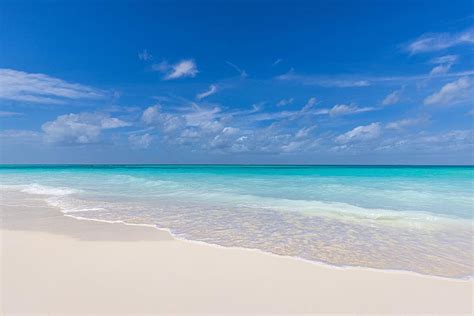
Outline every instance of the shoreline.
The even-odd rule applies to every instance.
[[[358,266],[344,265],[340,266],[320,261],[307,259],[295,256],[283,255],[278,254],[256,248],[250,248],[235,246],[225,246],[203,241],[189,239],[176,235],[168,228],[163,228],[152,224],[140,223],[131,223],[120,220],[115,221],[102,219],[77,216],[73,215],[74,212],[64,212],[60,207],[51,204],[45,199],[40,197],[51,197],[47,194],[30,193],[16,190],[8,190],[6,191],[33,197],[39,197],[38,200],[55,210],[64,217],[72,218],[76,220],[97,222],[111,224],[116,224],[139,227],[145,227],[154,229],[160,232],[164,232],[170,235],[170,237],[177,241],[184,242],[222,249],[233,249],[258,253],[279,258],[303,262],[325,268],[340,270],[371,271],[385,273],[405,274],[444,280],[474,281],[474,273],[466,277],[450,277],[427,274],[409,270],[395,269],[375,268],[363,266]]]
[[[357,267],[339,267],[288,256],[282,256],[248,248],[226,247],[198,241],[180,240],[168,232],[152,225],[127,223],[108,223],[92,219],[77,219],[50,206],[36,196],[24,193],[8,197],[2,196],[1,228],[2,246],[2,302],[4,315],[17,312],[31,314],[50,313],[54,315],[75,314],[201,314],[206,313],[233,314],[358,313],[405,313],[470,314],[472,310],[472,280],[457,279],[418,274],[410,271],[395,271]]]
[[[178,241],[196,244],[221,249],[233,249],[258,253],[279,258],[303,262],[330,269],[341,270],[370,271],[384,273],[405,274],[444,280],[474,281],[474,275],[467,277],[462,277],[458,278],[454,277],[447,277],[420,273],[415,271],[396,269],[383,269],[360,266],[339,266],[319,261],[311,260],[295,256],[289,256],[277,254],[259,249],[234,246],[224,246],[203,241],[188,239],[176,235],[169,228],[161,228],[151,224],[141,224],[129,223],[121,220],[113,221],[91,218],[75,216],[67,213],[64,213],[59,210],[63,216],[72,218],[76,220],[80,220],[98,222],[113,224],[119,224],[131,226],[147,227],[166,232],[170,234],[172,238]]]

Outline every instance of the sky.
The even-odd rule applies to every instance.
[[[247,1],[16,1],[2,0],[0,7],[0,163],[114,163],[345,164],[474,164],[474,13],[472,1]]]

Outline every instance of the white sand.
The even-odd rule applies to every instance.
[[[165,232],[149,228],[78,220],[62,216],[58,211],[37,200],[33,200],[25,195],[2,195],[1,263],[1,315],[26,314],[70,315],[165,314],[224,314],[369,313],[400,313],[473,314],[473,282],[438,278],[401,272],[389,272],[361,269],[337,269],[296,260],[238,249],[227,249],[174,240]]]

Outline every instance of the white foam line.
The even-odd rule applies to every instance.
[[[319,261],[306,259],[296,256],[281,255],[254,248],[250,248],[235,246],[222,246],[217,244],[201,241],[187,239],[174,233],[168,228],[161,228],[155,225],[149,224],[140,224],[130,223],[120,220],[115,220],[115,221],[92,218],[81,217],[68,214],[62,211],[60,207],[51,205],[45,201],[49,206],[58,208],[61,213],[65,216],[80,220],[84,220],[108,223],[116,223],[133,226],[151,227],[160,231],[167,231],[174,239],[185,242],[197,244],[209,247],[214,247],[220,249],[236,249],[240,250],[260,253],[266,255],[272,256],[289,260],[295,260],[331,269],[342,270],[354,270],[384,273],[392,273],[410,275],[415,275],[421,277],[455,281],[456,282],[462,282],[474,280],[474,276],[471,276],[459,278],[453,278],[441,276],[425,274],[413,271],[392,269],[380,269],[368,267],[356,266],[338,266]],[[33,193],[28,193],[22,192],[31,195]]]
[[[319,261],[306,259],[296,256],[281,255],[254,248],[250,248],[235,246],[224,246],[208,242],[187,239],[174,233],[168,228],[161,228],[155,225],[149,224],[144,224],[130,223],[120,220],[107,220],[92,218],[81,217],[63,213],[64,216],[70,217],[78,220],[93,221],[114,224],[120,224],[134,226],[150,227],[159,231],[163,231],[167,232],[176,240],[183,242],[221,249],[232,249],[263,254],[269,256],[271,256],[288,260],[295,260],[322,267],[332,269],[349,271],[347,270],[354,270],[384,273],[390,273],[410,275],[415,275],[421,277],[463,282],[474,280],[474,276],[458,278],[452,278],[448,277],[425,274],[413,271],[392,269],[381,269],[359,266],[338,266]]]

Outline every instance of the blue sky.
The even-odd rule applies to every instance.
[[[87,1],[1,1],[0,6],[0,138],[2,163],[265,163],[350,164],[474,164],[473,86],[474,82],[474,18],[472,1],[208,1]]]

